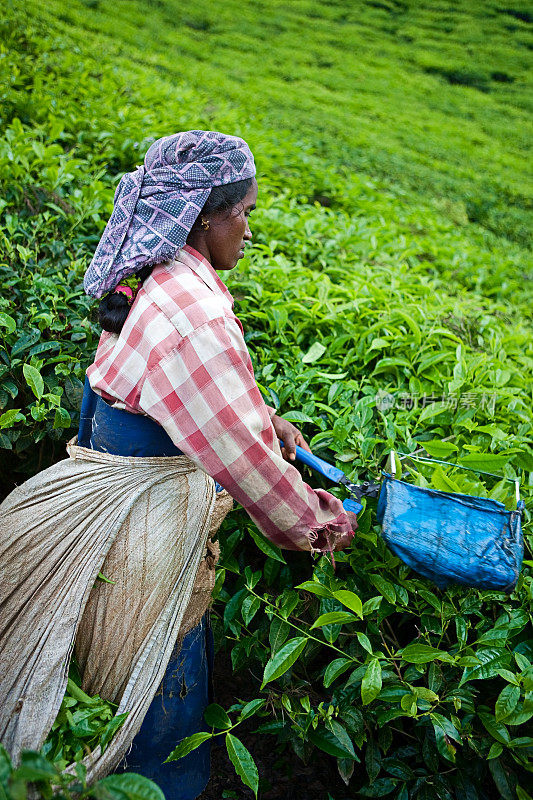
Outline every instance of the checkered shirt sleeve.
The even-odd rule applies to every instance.
[[[212,275],[202,271],[203,284],[186,270],[183,263],[170,270],[156,270],[140,292],[120,336],[103,334],[94,364],[87,370],[92,387],[114,405],[147,415],[162,425],[176,446],[231,494],[244,508],[266,537],[280,547],[295,550],[330,550],[340,536],[345,542],[354,532],[339,499],[323,490],[314,490],[304,482],[298,470],[283,458],[271,420],[274,409],[267,407],[259,391],[239,320],[233,314],[231,296],[209,264]],[[199,269],[186,253],[181,257]],[[181,289],[176,294],[176,281]]]

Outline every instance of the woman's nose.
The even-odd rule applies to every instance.
[[[246,221],[246,226],[243,238],[246,240],[251,240],[252,238],[252,233],[250,229],[248,221]]]

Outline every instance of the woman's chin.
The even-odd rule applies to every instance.
[[[225,262],[226,263],[213,264],[213,268],[216,270],[223,271],[229,271],[235,268],[238,263],[239,258],[238,260],[237,258],[233,263],[229,263]]]
[[[237,254],[231,261],[229,259],[227,260],[215,262],[213,259],[213,264],[214,269],[219,270],[230,270],[234,269],[242,258],[244,257],[245,253],[242,248]]]

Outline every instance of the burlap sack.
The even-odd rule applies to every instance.
[[[215,568],[220,556],[220,546],[215,537],[223,521],[233,506],[233,500],[227,491],[217,492],[214,508],[211,519],[205,554],[200,564],[190,600],[181,625],[179,636],[179,641],[199,623],[210,604],[215,582]]]
[[[97,580],[90,593],[76,636],[74,652],[83,677],[82,688],[88,693],[118,703],[124,691],[135,655],[165,607],[168,595],[177,576],[181,559],[179,530],[175,531],[176,542],[169,547],[151,511],[153,501],[152,492],[146,492],[136,503],[134,508],[123,524],[120,533],[111,546],[102,567],[102,574],[113,583]],[[225,491],[217,494],[210,520],[210,528],[189,601],[181,623],[178,640],[182,640],[186,633],[198,624],[209,606],[215,580],[215,567],[221,549],[213,538],[232,505],[232,497]],[[146,525],[144,521],[151,519],[154,523]]]
[[[69,458],[44,471],[14,490],[0,507],[0,738],[16,763],[22,749],[39,750],[57,714],[65,691],[70,658],[78,632],[77,648],[88,670],[87,681],[100,681],[119,702],[118,713],[129,712],[126,720],[102,755],[98,747],[85,760],[89,783],[111,772],[127,751],[158,688],[182,627],[193,626],[209,602],[208,589],[213,584],[212,555],[207,542],[215,500],[214,481],[185,457],[141,458],[115,456],[78,447],[73,441],[68,445]],[[99,571],[117,578],[115,585],[97,583],[93,599],[93,591]],[[229,511],[229,499],[221,497],[216,505]],[[105,604],[100,602],[107,587],[114,591]],[[99,651],[101,668],[94,673]],[[197,593],[192,594],[198,575]]]

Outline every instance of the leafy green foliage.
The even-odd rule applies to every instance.
[[[225,738],[225,742],[228,755],[238,775],[246,786],[249,786],[257,797],[259,778],[257,767],[249,751],[243,744],[231,731],[247,719],[261,711],[265,704],[265,699],[258,698],[246,703],[240,702],[233,706],[229,711],[239,711],[238,716],[233,723],[224,709],[216,703],[211,704],[206,710],[204,716],[206,723],[212,728],[212,732],[200,732],[184,738],[165,760],[169,763],[185,756],[209,739],[222,734]]]
[[[97,781],[88,788],[86,781],[86,769],[79,761],[75,767],[75,774],[62,773],[59,766],[53,763],[42,754],[29,751],[22,752],[20,765],[14,768],[4,747],[0,744],[0,794],[4,800],[25,800],[29,798],[40,797],[48,799],[69,800],[87,798],[94,798],[98,800],[164,800],[164,794],[158,786],[146,777],[133,773],[126,773],[119,775],[112,775]]]
[[[239,739],[229,732],[225,738],[228,755],[234,766],[237,773],[243,782],[253,790],[255,796],[257,797],[259,778],[257,768],[249,752]]]
[[[80,688],[81,682],[76,664],[72,661],[66,692],[59,712],[48,736],[41,750],[41,754],[52,762],[55,767],[63,769],[81,759],[99,745],[104,752],[113,736],[125,721],[128,713],[116,714],[117,706],[97,696],[89,696]]]
[[[267,561],[258,577],[262,557],[247,538],[248,521],[242,512],[226,522],[224,540],[230,548],[222,555],[225,583],[217,601],[225,607],[223,626],[232,643],[232,659],[236,669],[248,665],[254,675],[263,667],[267,705],[257,711],[265,720],[259,730],[291,745],[302,758],[310,758],[314,747],[338,759],[339,773],[357,795],[415,797],[424,785],[427,797],[439,797],[445,786],[446,797],[484,797],[480,787],[488,780],[509,787],[510,797],[526,784],[533,744],[528,732],[532,716],[533,643],[529,634],[529,601],[523,589],[531,586],[531,578],[524,573],[513,596],[451,587],[443,593],[417,577],[384,547],[371,523],[374,512],[369,503],[360,523],[363,533],[346,552],[336,553],[336,570],[325,555],[315,563],[313,578],[298,585],[294,579],[305,571],[304,555],[290,554],[287,566]],[[355,588],[362,604],[362,615],[345,612],[340,601],[350,599]],[[257,613],[249,626],[243,613],[248,597],[259,599],[262,613]],[[367,770],[354,772],[345,761],[362,758]],[[439,784],[439,772],[446,771],[446,784]]]
[[[430,456],[515,479],[529,505],[533,481],[531,288],[527,233],[531,219],[523,176],[528,125],[527,12],[498,5],[365,2],[356,5],[299,0],[291,4],[189,3],[128,1],[128,12],[107,0],[44,3],[13,1],[3,27],[1,116],[6,134],[0,146],[0,358],[0,479],[4,490],[64,455],[64,441],[75,432],[85,368],[92,359],[99,334],[93,306],[83,293],[81,279],[112,206],[113,187],[120,172],[135,167],[152,138],[188,128],[209,127],[240,133],[250,141],[259,166],[260,198],[253,220],[255,247],[229,281],[255,363],[257,379],[267,401],[304,430],[314,450],[337,462],[354,482],[377,474],[391,450]],[[255,698],[227,710],[211,706],[206,720],[213,729],[177,744],[171,759],[184,755],[212,736],[224,736],[237,772],[255,793],[262,790],[251,756],[231,731],[255,713],[262,732],[307,760],[319,753],[334,759],[351,796],[426,800],[490,796],[526,800],[530,774],[533,675],[531,551],[513,595],[453,587],[442,593],[410,571],[383,546],[375,520],[375,502],[367,501],[354,542],[335,562],[278,551],[237,511],[220,532],[224,551],[215,589],[219,641],[230,647],[233,668],[251,670]],[[97,699],[84,700],[68,694],[46,747],[57,763],[30,755],[7,789],[19,798],[30,778],[67,787],[56,768],[109,735],[114,713]],[[514,507],[511,483],[446,466],[403,461],[416,484],[494,498]],[[137,796],[133,788],[119,795],[115,776],[97,796]],[[531,529],[529,510],[523,521],[528,543]],[[509,137],[510,126],[525,135]]]

